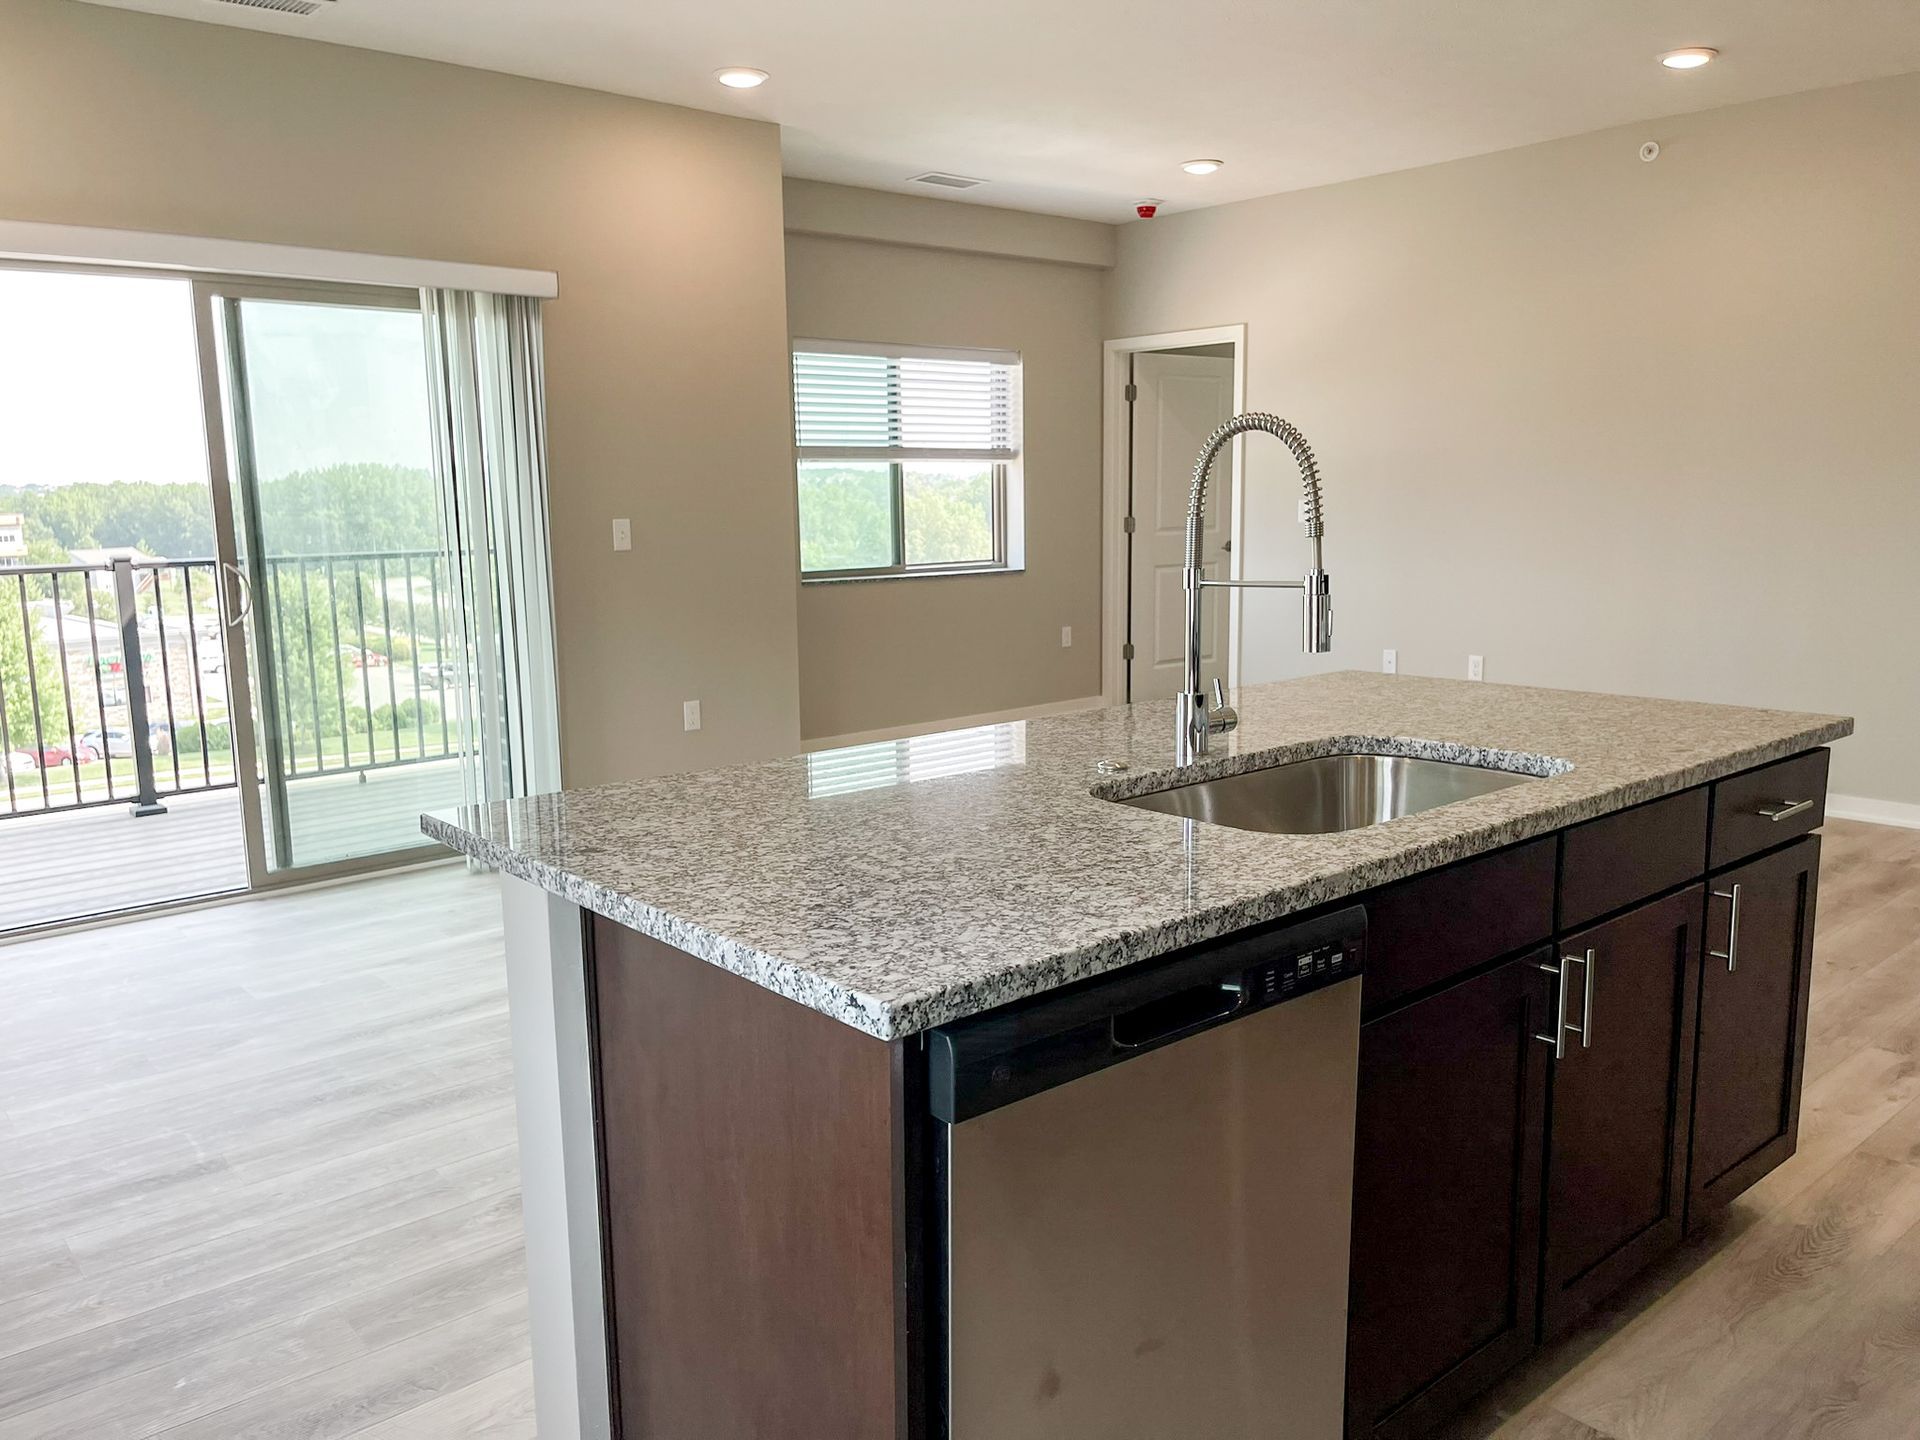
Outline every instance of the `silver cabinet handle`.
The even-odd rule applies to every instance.
[[[1712,891],[1714,898],[1727,899],[1730,903],[1729,936],[1726,951],[1708,950],[1709,957],[1726,961],[1728,973],[1737,971],[1742,884],[1736,881],[1728,891]]]
[[[1582,1048],[1590,1047],[1592,1022],[1594,951],[1589,948],[1584,956],[1562,955],[1556,964],[1539,964],[1537,969],[1555,978],[1554,1024],[1551,1033],[1535,1034],[1534,1039],[1553,1046],[1555,1060],[1564,1060],[1566,1051],[1566,1037],[1569,1032],[1580,1035]],[[1582,1019],[1580,1026],[1569,1025],[1566,1018],[1568,981],[1567,966],[1582,963],[1585,967],[1584,995]]]
[[[1551,1032],[1543,1034],[1536,1033],[1533,1038],[1552,1046],[1556,1062],[1565,1058],[1566,969],[1567,957],[1562,956],[1558,964],[1541,964],[1537,966],[1539,970],[1555,978],[1554,1023]]]
[[[1582,957],[1563,957],[1569,961],[1577,961],[1582,964],[1584,973],[1584,991],[1581,1023],[1578,1031],[1583,1049],[1590,1048],[1592,1039],[1594,994],[1596,963],[1596,951],[1589,947]]]
[[[1772,806],[1761,806],[1756,813],[1760,816],[1777,823],[1809,811],[1815,806],[1817,800],[1811,799],[1795,801],[1783,800]]]

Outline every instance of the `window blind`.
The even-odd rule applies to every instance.
[[[998,352],[877,352],[853,348],[805,348],[804,341],[793,353],[796,442],[802,460],[1009,460],[1018,455],[1017,357]]]

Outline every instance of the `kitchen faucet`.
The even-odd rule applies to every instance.
[[[1252,412],[1231,417],[1209,436],[1195,464],[1187,512],[1183,580],[1186,610],[1186,640],[1182,691],[1177,698],[1176,764],[1188,765],[1207,753],[1210,735],[1234,729],[1239,717],[1226,703],[1223,682],[1216,676],[1212,703],[1201,689],[1202,601],[1204,589],[1258,588],[1303,590],[1303,649],[1309,653],[1325,653],[1331,647],[1331,609],[1328,577],[1322,565],[1322,499],[1317,461],[1303,436],[1290,422],[1272,414]],[[1312,566],[1301,581],[1253,581],[1203,578],[1200,555],[1205,503],[1210,472],[1218,451],[1233,437],[1253,430],[1280,438],[1293,455],[1303,480],[1305,524],[1312,547]]]

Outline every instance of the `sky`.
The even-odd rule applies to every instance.
[[[184,281],[0,269],[0,484],[58,485],[89,481],[135,480],[207,483],[188,283]]]
[[[208,483],[190,285],[184,280],[0,268],[0,484],[55,486],[87,482]],[[369,461],[427,468],[431,456],[420,318],[413,312],[247,301],[242,306],[255,424],[255,455],[263,478],[336,463]]]

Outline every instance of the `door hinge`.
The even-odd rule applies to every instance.
[[[1122,659],[1128,661],[1132,661],[1135,656],[1135,649],[1134,645],[1131,641],[1123,642],[1122,653]]]
[[[1138,389],[1137,384],[1130,382],[1125,386],[1124,397],[1129,404],[1135,402],[1138,397]]]
[[[1136,517],[1132,515],[1128,515],[1123,518],[1123,534],[1132,535],[1136,532]]]

